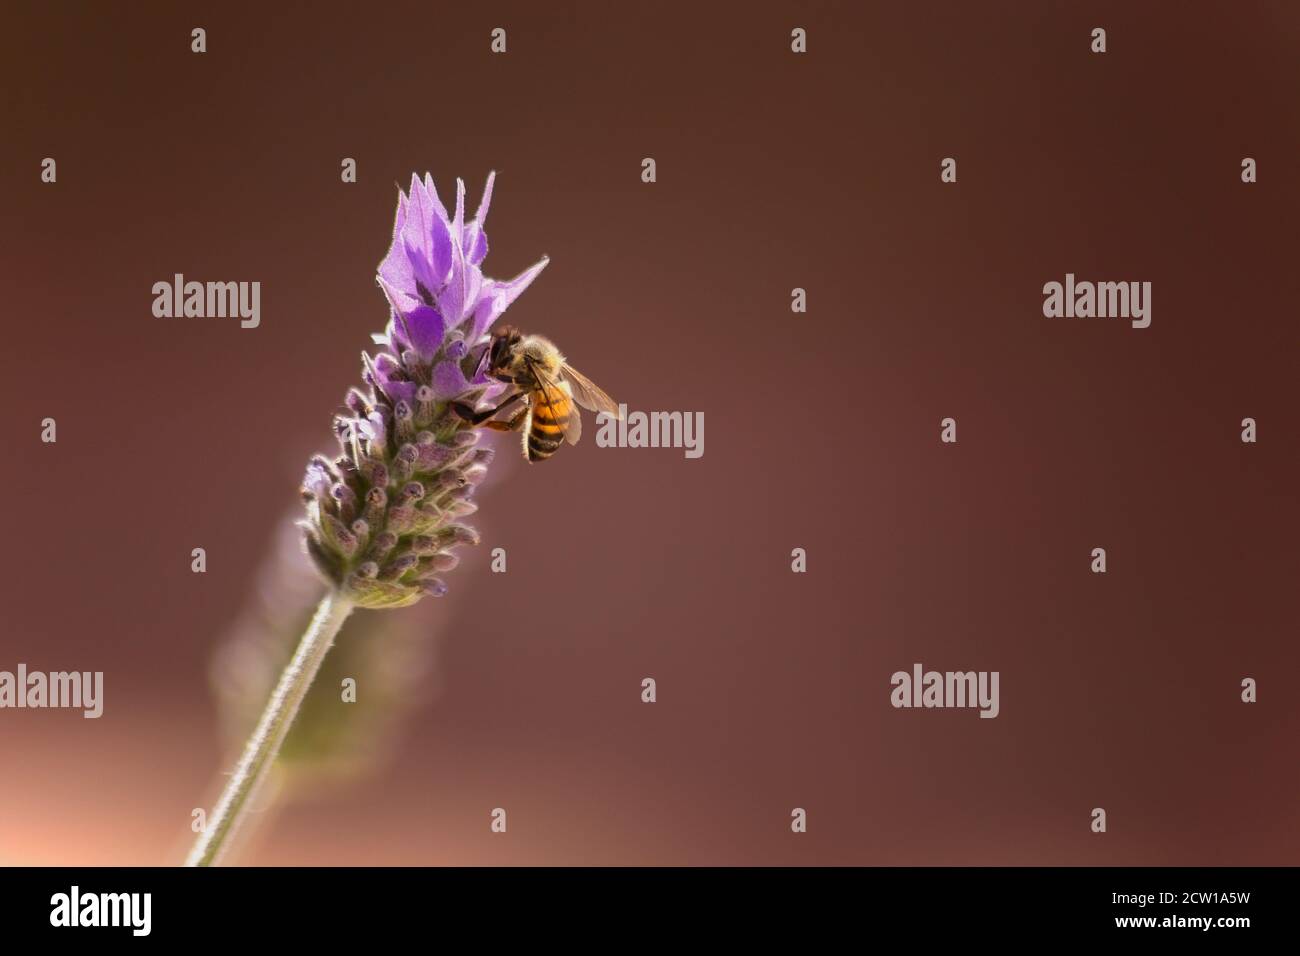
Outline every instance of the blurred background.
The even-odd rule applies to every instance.
[[[485,273],[506,279],[547,253],[552,262],[507,318],[555,338],[574,364],[633,409],[705,412],[705,451],[598,448],[593,439],[529,468],[506,437],[475,521],[484,540],[448,578],[451,594],[404,612],[359,612],[340,638],[362,678],[354,711],[330,711],[339,761],[310,764],[234,863],[270,864],[1296,864],[1300,859],[1296,613],[1296,241],[1300,12],[1289,2],[1169,5],[955,3],[598,5],[76,4],[10,6],[0,36],[0,280],[6,363],[0,424],[7,443],[0,669],[104,671],[105,712],[0,711],[0,864],[168,864],[183,858],[193,808],[209,806],[235,756],[231,727],[292,617],[316,597],[286,533],[307,456],[333,448],[329,421],[387,313],[372,275],[389,242],[398,184],[428,169],[445,197],[463,175],[473,201],[496,168]],[[1000,670],[1001,715],[891,709],[889,675],[918,661],[935,670]],[[1043,318],[1041,286],[1070,272],[1082,279],[1152,281],[1153,324]],[[186,279],[262,282],[262,321],[153,318],[151,284]],[[1108,574],[1088,573],[1092,547],[1108,549]],[[938,442],[944,416],[958,419],[958,444]],[[1238,440],[1244,416],[1259,421],[1258,444]],[[940,184],[939,162],[957,158],[958,183]],[[1105,836],[1088,831],[1093,806],[1109,813]],[[791,808],[808,810],[808,833],[790,833]],[[1108,53],[1089,52],[1094,26],[1108,29]],[[790,573],[792,548],[808,549],[808,573]],[[1239,702],[1245,676],[1259,681],[1259,703]],[[1259,183],[1240,183],[1244,156],[1258,160]],[[494,807],[508,810],[508,834],[489,832]],[[807,289],[808,314],[791,314],[792,288]],[[489,52],[492,28],[507,29],[507,54]],[[794,26],[808,30],[808,54],[790,52]],[[507,549],[508,573],[489,573],[494,547]],[[340,182],[342,158],[357,159],[358,183]],[[57,444],[39,442],[43,418],[57,419]],[[57,184],[40,182],[42,158],[57,159]],[[192,28],[207,30],[207,53],[190,53]],[[640,182],[642,158],[657,160],[657,183]],[[642,678],[657,680],[658,702],[641,703]],[[207,549],[207,573],[190,572],[194,547]]]

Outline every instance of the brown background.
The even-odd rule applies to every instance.
[[[330,448],[329,418],[386,313],[371,276],[388,243],[397,182],[429,169],[443,194],[499,170],[486,273],[508,278],[545,253],[553,262],[508,317],[554,337],[579,367],[633,408],[703,410],[707,452],[597,449],[591,437],[544,466],[525,468],[508,442],[477,521],[485,541],[450,578],[451,596],[407,612],[443,639],[438,668],[378,774],[289,806],[241,860],[259,863],[1300,864],[1296,615],[1296,241],[1300,15],[1293,4],[989,4],[501,5],[139,5],[11,12],[1,36],[0,295],[5,310],[3,615],[0,668],[105,670],[106,716],[95,722],[66,711],[0,711],[0,862],[158,864],[180,859],[191,818],[229,762],[208,677],[209,660],[245,602],[310,452]],[[1002,715],[891,709],[888,676],[912,665],[1001,671]],[[1043,318],[1041,287],[1065,275],[1153,282],[1153,324]],[[261,280],[263,323],[152,317],[150,285],[177,272],[198,280]],[[488,573],[490,547],[508,548],[509,574]],[[958,418],[959,444],[939,444],[941,417]],[[488,812],[508,808],[509,834],[489,834]],[[1108,548],[1109,574],[1089,574],[1089,551]],[[1089,53],[1090,28],[1108,28],[1109,53]],[[959,184],[938,182],[943,156],[958,158]],[[1259,704],[1239,702],[1241,677],[1259,680]],[[488,52],[492,27],[508,28],[508,54]],[[1258,159],[1260,183],[1240,183],[1241,157]],[[1259,420],[1259,444],[1238,441],[1243,416]],[[809,54],[789,52],[793,26],[808,28]],[[789,312],[793,286],[808,288],[808,315]],[[641,677],[658,679],[659,703],[639,702]],[[191,27],[208,29],[208,54],[189,52]],[[359,160],[359,183],[339,182],[343,156]],[[58,419],[58,444],[39,443],[43,417]],[[789,572],[794,546],[808,548],[809,573]],[[1094,806],[1108,809],[1109,833],[1088,831]],[[58,159],[58,184],[39,183],[44,156]],[[789,832],[794,806],[809,810],[808,834]],[[189,572],[194,546],[208,549],[208,574]],[[639,182],[642,157],[658,160],[658,183]]]

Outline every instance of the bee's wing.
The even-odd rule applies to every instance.
[[[581,412],[576,404],[570,401],[569,415],[565,427],[565,438],[571,444],[577,445],[582,433],[582,425]],[[566,389],[571,396],[571,389]],[[569,383],[563,383],[566,387]]]
[[[566,364],[562,368],[563,379],[569,384],[571,393],[575,401],[583,407],[598,413],[606,413],[616,418],[623,418],[618,405],[600,388],[570,365]]]
[[[572,390],[565,387],[567,383],[557,382],[530,361],[529,368],[539,387],[540,401],[550,407],[554,416],[554,397],[557,393],[572,396]],[[569,411],[565,426],[565,439],[571,444],[576,444],[581,437],[582,425],[579,410],[573,403],[569,402]]]

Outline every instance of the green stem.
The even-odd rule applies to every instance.
[[[269,771],[308,690],[337,634],[353,607],[352,602],[332,591],[323,598],[292,659],[286,667],[221,796],[186,861],[186,866],[208,866],[216,864],[226,849]]]

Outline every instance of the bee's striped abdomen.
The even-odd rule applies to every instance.
[[[548,394],[540,391],[533,394],[529,422],[524,442],[525,454],[529,461],[543,460],[554,454],[564,440],[565,429],[572,413],[571,401],[568,396],[551,388]]]

